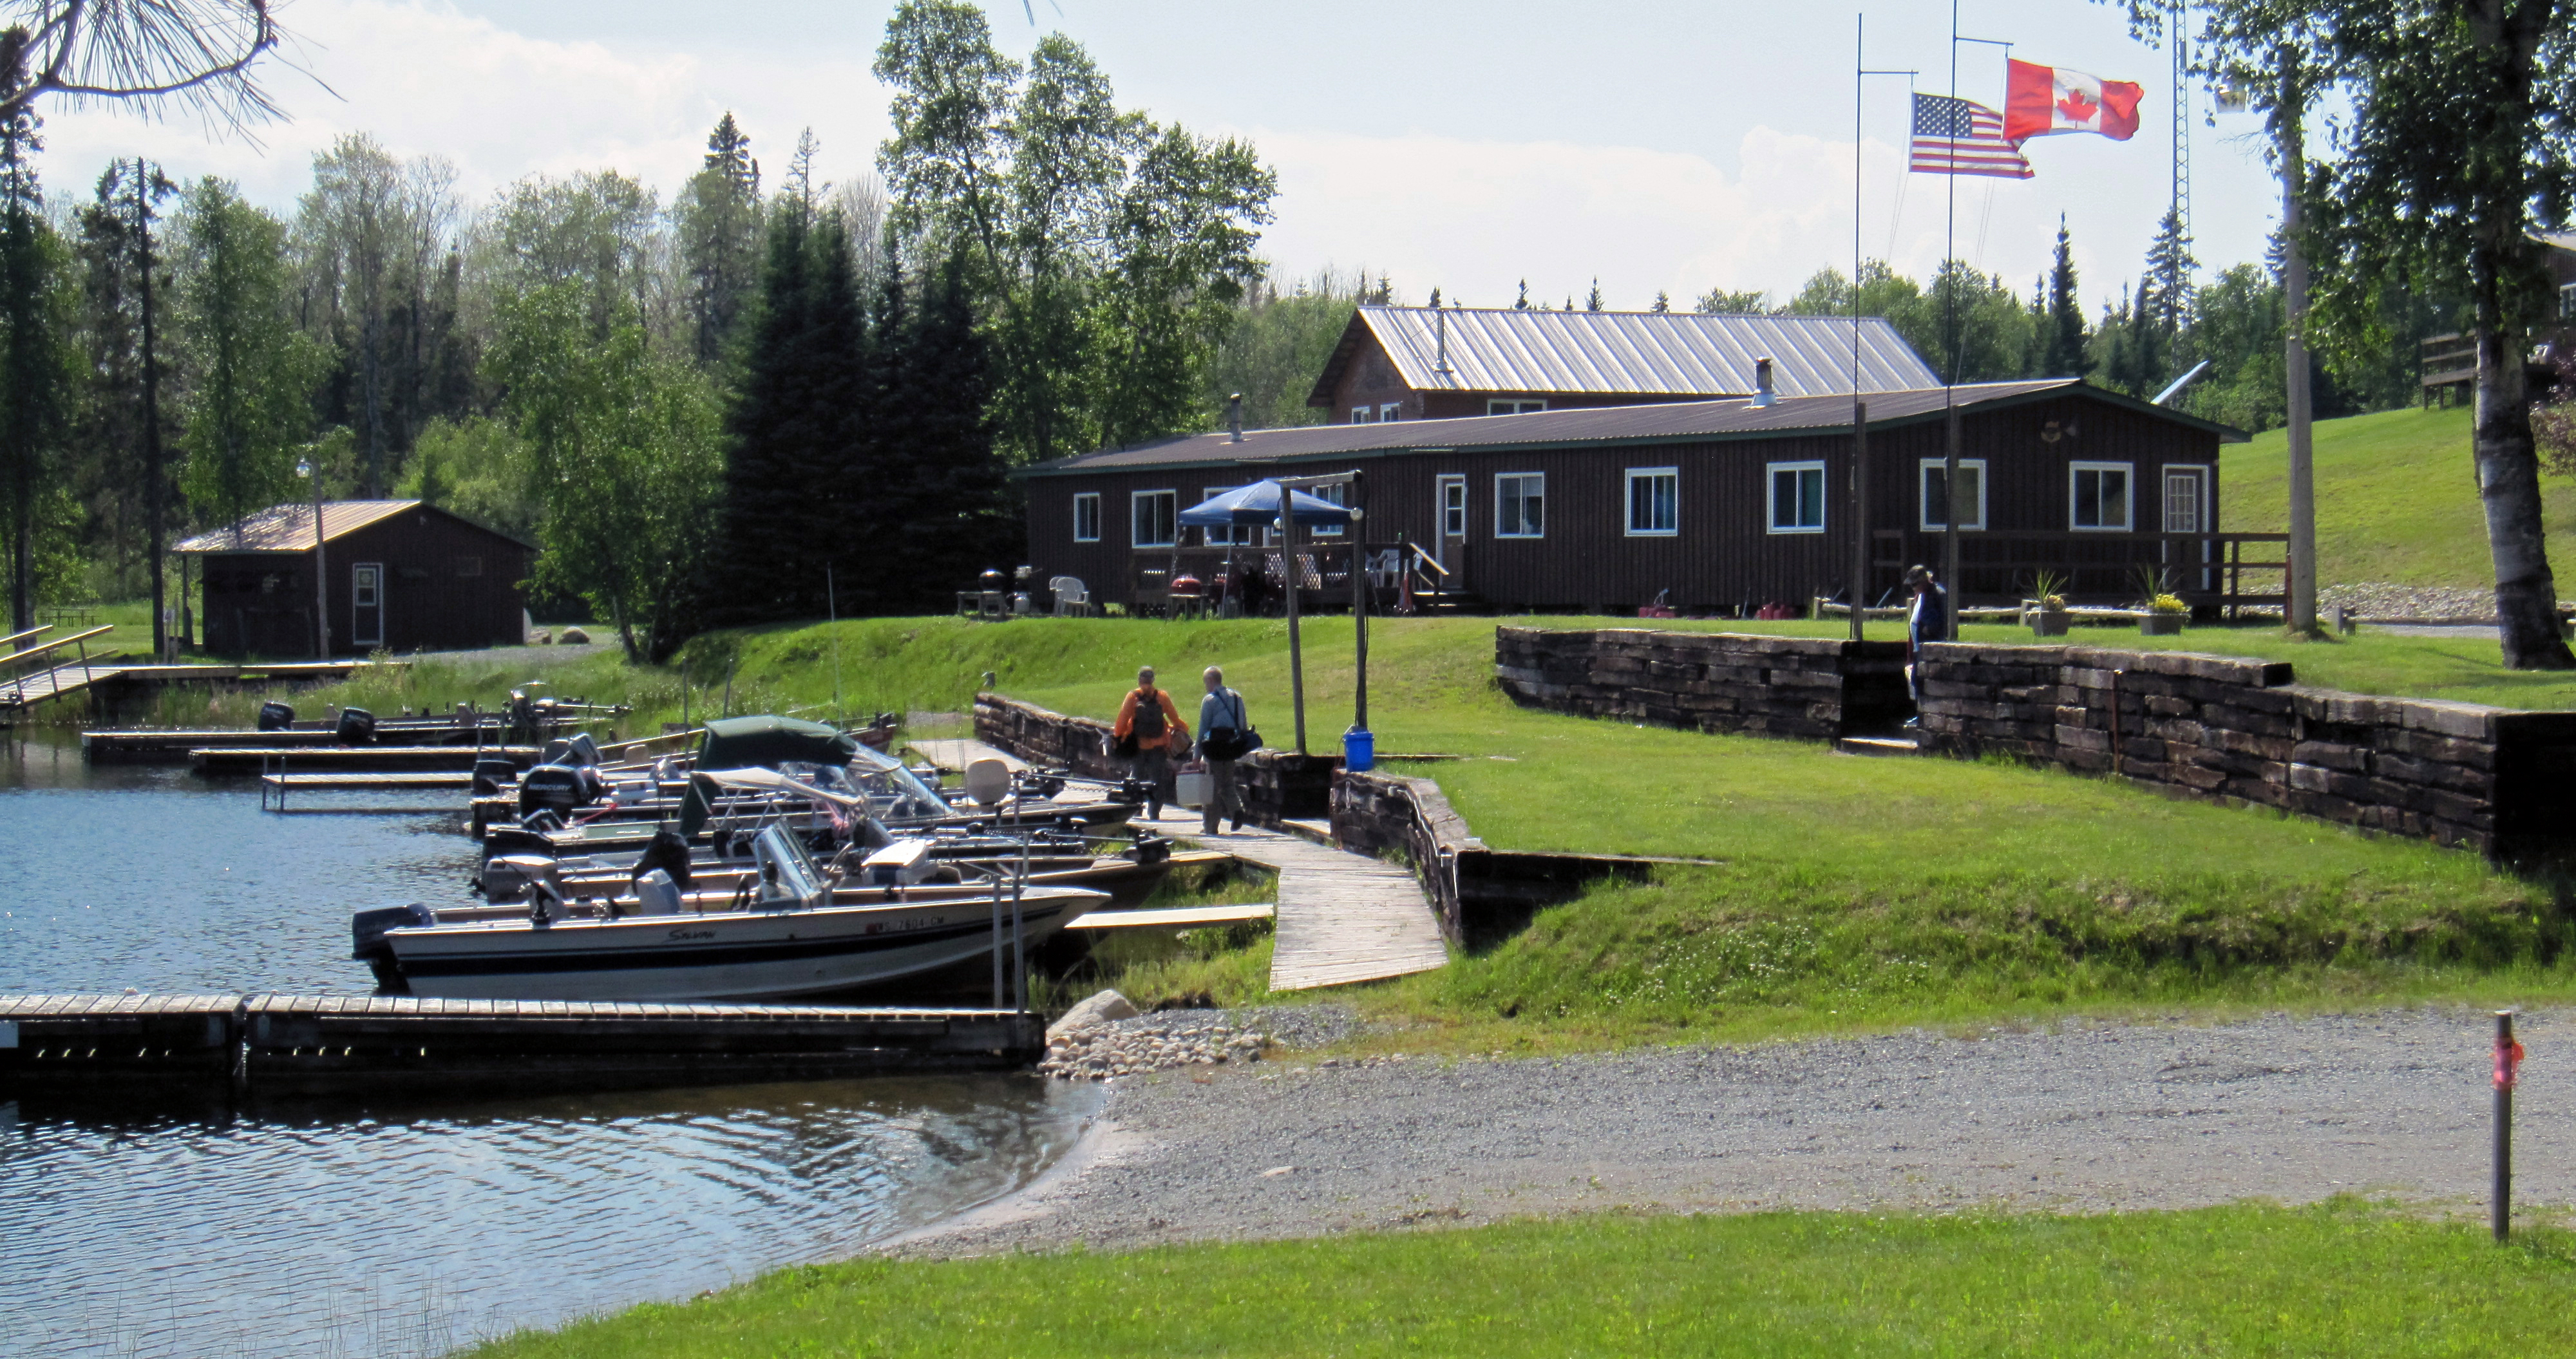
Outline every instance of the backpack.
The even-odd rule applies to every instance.
[[[1149,699],[1140,689],[1131,727],[1132,735],[1140,741],[1162,737],[1167,726],[1159,691]]]

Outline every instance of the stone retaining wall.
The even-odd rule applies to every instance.
[[[1968,756],[1996,752],[2076,770],[2108,773],[2173,795],[2278,808],[2318,819],[2504,855],[2564,844],[2576,813],[2576,713],[2519,711],[2465,703],[2358,695],[2296,685],[2290,664],[2197,654],[2058,646],[1939,644],[1924,649],[1921,737],[1926,752]]]
[[[1335,842],[1343,848],[1384,858],[1391,850],[1411,866],[1433,906],[1445,938],[1461,947],[1481,947],[1519,930],[1540,907],[1572,899],[1590,885],[1607,878],[1642,880],[1659,864],[1680,861],[1610,856],[1495,851],[1474,836],[1432,780],[1373,772],[1337,774],[1333,784],[1332,826]]]
[[[1913,710],[1904,679],[1904,644],[1758,635],[1615,629],[1568,631],[1499,627],[1496,636],[1496,675],[1503,690],[1523,706],[1694,730],[1831,740],[1844,735],[1893,729]]]
[[[1086,777],[1114,779],[1126,776],[1125,763],[1103,753],[1111,724],[1100,720],[1066,715],[991,693],[978,693],[974,705],[976,738],[1042,768],[1061,769]],[[1238,762],[1239,783],[1247,819],[1274,828],[1284,819],[1321,819],[1330,814],[1332,782],[1341,764],[1338,756],[1304,756],[1262,749]]]

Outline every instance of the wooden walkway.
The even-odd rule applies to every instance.
[[[1400,976],[1441,968],[1450,960],[1436,921],[1415,877],[1399,865],[1321,845],[1292,835],[1247,826],[1243,831],[1196,837],[1205,847],[1225,850],[1245,861],[1278,872],[1274,956],[1270,985],[1273,991],[1296,991]]]
[[[19,679],[0,681],[0,707],[29,707],[77,692],[92,685],[115,679],[132,667],[121,665],[86,665],[74,664],[31,674]]]
[[[1018,757],[978,740],[968,739],[924,739],[905,742],[905,746],[926,762],[946,772],[961,773],[975,759],[990,758],[1001,760],[1014,774],[1028,771],[1033,767]]]

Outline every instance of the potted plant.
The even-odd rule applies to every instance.
[[[2063,591],[2067,585],[2065,579],[2053,572],[2041,571],[2034,574],[2031,581],[2030,597],[2023,603],[2023,616],[2038,637],[2062,637],[2067,635],[2070,619]]]
[[[2170,592],[2156,594],[2148,603],[2141,619],[2141,631],[2143,635],[2154,636],[2180,635],[2189,613],[2188,604]]]

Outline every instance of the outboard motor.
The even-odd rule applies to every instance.
[[[344,708],[340,714],[337,727],[337,741],[343,745],[362,746],[374,744],[375,720],[371,711],[358,708]]]
[[[497,794],[503,787],[515,782],[518,777],[518,769],[514,762],[506,757],[484,756],[477,758],[473,771],[473,792],[480,797]]]
[[[529,770],[520,778],[518,804],[523,820],[536,811],[551,810],[561,815],[592,801],[592,791],[581,770],[565,765],[540,765]]]
[[[1135,806],[1142,806],[1147,802],[1152,791],[1151,785],[1145,781],[1130,778],[1122,780],[1107,796],[1105,800]]]
[[[424,903],[410,903],[400,906],[361,910],[353,913],[352,926],[353,958],[369,965],[381,989],[396,994],[408,991],[407,984],[398,969],[392,949],[384,937],[389,929],[430,926],[436,923],[435,911]]]
[[[685,888],[692,884],[691,856],[687,841],[675,831],[664,829],[656,832],[636,863],[632,879],[639,883],[653,872],[660,872],[677,887]]]
[[[257,730],[263,732],[287,731],[292,729],[295,719],[295,710],[289,705],[282,702],[271,701],[263,704],[259,710],[257,718]]]

